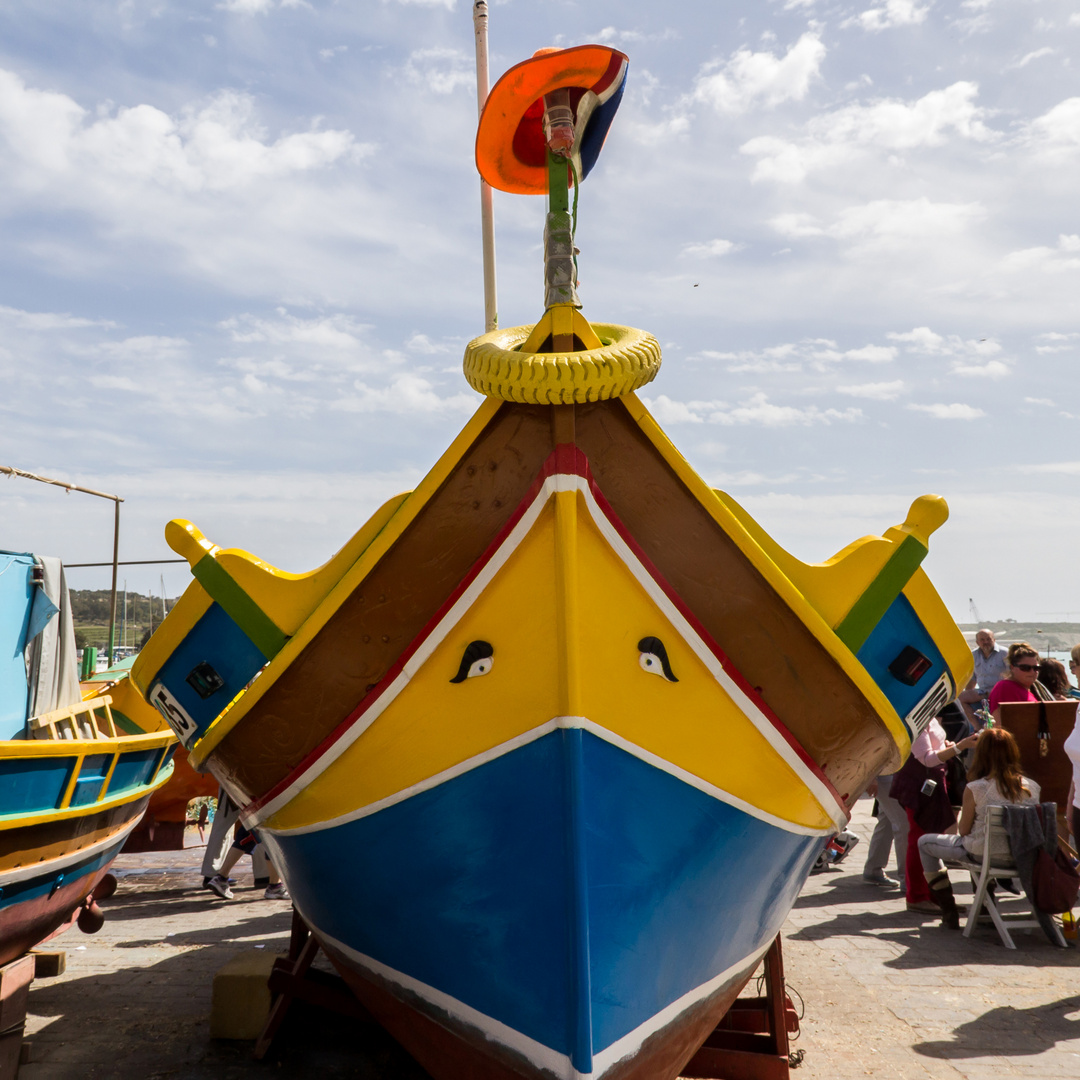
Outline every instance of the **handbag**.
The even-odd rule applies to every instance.
[[[945,766],[927,767],[912,755],[894,777],[890,793],[903,808],[911,810],[916,824],[924,833],[944,833],[955,824],[956,818],[950,800],[947,787]],[[931,794],[927,795],[922,790],[926,780],[934,780],[936,786]]]
[[[1080,876],[1067,855],[1056,843],[1052,855],[1043,846],[1037,850],[1032,876],[1032,900],[1036,908],[1050,914],[1063,914],[1071,911],[1080,895]],[[1039,811],[1040,821],[1045,825],[1041,805]]]

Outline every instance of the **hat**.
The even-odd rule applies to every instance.
[[[492,88],[481,115],[476,141],[476,165],[482,177],[493,187],[512,193],[546,194],[548,190],[547,149],[543,131],[544,95],[559,89],[570,89],[570,105],[574,112],[576,137],[572,156],[579,178],[584,179],[596,162],[623,92],[628,62],[627,55],[602,45],[587,45],[564,49],[546,49],[509,69]]]

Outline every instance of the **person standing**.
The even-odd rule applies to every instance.
[[[906,812],[890,793],[894,774],[886,774],[877,777],[869,792],[876,797],[878,810],[877,824],[871,837],[863,872],[863,880],[882,887],[905,887],[905,864],[909,825]],[[889,876],[886,869],[890,854],[894,848],[898,880]]]

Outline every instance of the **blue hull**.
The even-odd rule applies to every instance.
[[[269,836],[298,910],[341,960],[399,989],[419,1010],[449,1016],[548,1071],[597,1076],[655,1032],[691,1012],[752,961],[774,939],[821,847],[821,837],[786,831],[709,795],[586,730],[558,730],[379,812],[313,831]]]

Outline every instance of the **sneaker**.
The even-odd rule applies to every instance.
[[[273,900],[286,900],[290,898],[288,891],[283,882],[279,882],[270,885],[266,888],[263,895],[264,899]]]
[[[208,881],[206,887],[223,899],[232,900],[234,895],[229,885],[229,880],[220,875],[217,875]]]
[[[898,888],[899,882],[887,874],[883,868],[876,868],[865,872],[862,875],[864,881],[881,887],[890,888]]]

